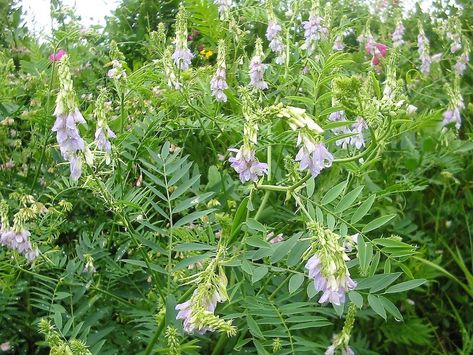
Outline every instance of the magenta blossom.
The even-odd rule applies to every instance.
[[[52,62],[56,62],[60,61],[60,59],[67,53],[63,50],[61,48],[58,52],[50,54],[49,57],[49,61]]]
[[[381,58],[385,58],[387,54],[387,49],[389,48],[385,45],[380,43],[376,43],[375,45],[372,62],[373,65],[379,65],[380,61]]]

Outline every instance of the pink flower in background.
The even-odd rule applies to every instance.
[[[60,61],[60,59],[67,53],[63,50],[61,48],[58,52],[50,54],[49,57],[49,61],[51,62],[56,61],[56,62]]]
[[[380,59],[386,57],[388,47],[385,45],[380,43],[376,43],[374,47],[372,63],[374,65],[379,65],[380,61]]]

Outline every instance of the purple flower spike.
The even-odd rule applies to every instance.
[[[335,305],[340,305],[345,303],[345,294],[356,287],[356,283],[351,278],[347,269],[345,275],[339,273],[334,263],[330,261],[329,265],[323,265],[325,264],[318,254],[314,254],[307,262],[305,267],[308,271],[309,277],[313,279],[315,288],[317,292],[323,292],[323,293],[318,302],[321,303],[329,302]]]
[[[259,176],[262,176],[267,173],[268,165],[265,163],[260,163],[257,159],[254,151],[242,146],[239,150],[233,149],[228,149],[231,151],[237,153],[235,157],[230,157],[229,160],[231,166],[239,175],[241,182],[244,183],[248,181],[257,181]]]

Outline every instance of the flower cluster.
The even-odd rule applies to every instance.
[[[23,255],[30,262],[34,261],[39,255],[39,250],[33,247],[29,238],[31,234],[24,226],[25,216],[29,214],[29,209],[22,209],[15,215],[14,226],[10,228],[8,216],[8,206],[5,201],[0,201],[0,216],[1,220],[0,229],[0,245],[12,250],[14,250]]]
[[[118,60],[114,59],[111,63],[112,67],[109,71],[108,69],[107,75],[110,79],[117,80],[121,79],[122,78],[126,78],[126,72],[123,67],[122,63]]]
[[[95,135],[95,143],[98,149],[105,152],[106,158],[106,164],[110,164],[111,158],[111,144],[110,139],[116,137],[115,133],[110,129],[107,122],[106,111],[106,101],[107,93],[105,89],[101,90],[96,102],[95,110],[94,114],[97,121]]]
[[[431,63],[432,61],[429,52],[430,44],[429,46],[429,41],[425,34],[425,33],[421,24],[419,23],[418,47],[418,52],[420,57],[421,65],[420,70],[422,74],[427,75],[429,74],[430,70]]]
[[[352,136],[345,137],[340,139],[336,141],[336,145],[341,147],[345,150],[350,144],[358,149],[365,146],[363,131],[367,129],[368,127],[364,119],[358,116],[355,123],[352,124],[351,127],[344,126],[333,128],[332,132],[337,135],[341,135],[352,134]],[[331,113],[328,117],[329,120],[335,122],[343,122],[347,121],[344,110]]]
[[[464,74],[464,73],[467,68],[467,64],[469,61],[469,48],[467,47],[466,46],[462,54],[458,57],[457,61],[454,66],[454,70],[456,74],[460,75],[460,76]]]
[[[285,63],[285,58],[284,51],[285,49],[281,34],[282,28],[280,24],[278,23],[273,11],[272,8],[271,2],[269,2],[268,16],[269,20],[268,25],[266,32],[266,38],[270,41],[269,46],[272,51],[276,54],[275,63],[281,65]]]
[[[251,149],[252,148],[244,144],[238,149],[230,149],[228,150],[236,153],[236,157],[230,157],[229,162],[231,163],[231,167],[239,174],[240,181],[243,183],[249,181],[257,181],[260,176],[267,174],[268,164],[259,162],[255,155],[255,151]]]
[[[231,6],[232,6],[232,0],[213,0],[214,4],[218,7],[218,12],[221,20],[224,20],[228,18]]]
[[[250,86],[251,86],[257,89],[264,90],[268,88],[268,83],[264,81],[264,73],[267,67],[267,64],[263,64],[262,61],[263,54],[262,43],[261,39],[257,37],[255,48],[255,53],[250,62],[249,68],[250,82]]]
[[[405,28],[403,24],[401,19],[400,18],[392,35],[393,48],[394,47],[399,47],[403,45],[405,41],[404,42],[403,35],[404,37]]]
[[[49,57],[49,61],[52,62],[59,62],[61,59],[66,53],[64,50],[60,49],[55,53],[50,54]]]
[[[372,35],[369,27],[369,23],[367,23],[366,26],[365,30],[357,37],[357,41],[363,46],[364,46],[365,52],[369,55],[374,55],[375,48],[376,42],[374,39]]]
[[[178,312],[176,319],[183,319],[183,327],[186,332],[190,334],[203,334],[207,332],[222,331],[231,336],[236,333],[236,328],[232,326],[231,321],[224,321],[214,314],[217,304],[224,302],[228,299],[226,288],[228,282],[224,270],[219,264],[219,252],[217,255],[209,264],[206,269],[196,276],[195,283],[198,285],[189,300],[179,304],[177,304],[175,308]],[[215,272],[218,268],[218,274]]]
[[[457,84],[452,88],[447,88],[449,99],[448,109],[443,113],[443,117],[442,126],[447,126],[454,123],[456,129],[460,129],[462,121],[460,113],[465,107],[464,102]]]
[[[312,7],[308,21],[303,21],[304,35],[305,41],[302,48],[306,50],[309,55],[313,53],[316,47],[317,43],[321,40],[328,38],[329,31],[327,27],[324,27],[324,21],[323,17],[319,13],[319,5],[318,1],[313,1]]]
[[[339,243],[340,236],[328,229],[324,229],[314,222],[308,227],[315,235],[315,240],[310,250],[313,254],[308,261],[305,266],[308,271],[309,278],[313,279],[315,288],[317,292],[323,292],[318,302],[321,303],[329,302],[335,305],[340,305],[345,303],[346,293],[356,287],[356,283],[351,279],[350,274],[345,262],[349,260],[343,248]]]
[[[351,334],[355,319],[356,313],[356,308],[354,304],[350,304],[344,324],[343,328],[341,333],[333,336],[333,340],[331,345],[326,349],[325,355],[333,355],[337,354],[337,350],[341,350],[340,351],[342,355],[356,355],[349,345]]]
[[[343,41],[344,39],[343,35],[337,35],[334,42],[332,49],[335,51],[342,51],[344,49],[344,45]]]
[[[366,51],[373,56],[372,60],[371,62],[373,66],[379,65],[380,64],[380,60],[381,58],[385,58],[387,54],[387,46],[381,43],[376,43],[372,46],[370,46],[370,52],[366,47]]]
[[[460,21],[458,17],[454,16],[449,17],[447,23],[446,22],[445,36],[450,42],[450,52],[453,54],[459,51],[462,47],[462,36],[461,34],[462,30],[462,26]]]
[[[85,144],[80,134],[76,124],[84,124],[85,120],[77,107],[75,94],[73,89],[73,85],[69,68],[69,64],[68,55],[64,55],[59,62],[58,74],[60,83],[60,90],[56,102],[56,108],[54,112],[56,119],[52,131],[57,133],[57,140],[62,155],[65,160],[69,161],[70,165],[71,179],[78,180],[82,173],[82,160],[78,152],[85,152],[86,148]]]
[[[211,80],[210,85],[212,93],[216,100],[222,102],[227,102],[227,97],[223,90],[228,89],[228,85],[226,81],[226,74],[225,51],[225,44],[224,40],[220,40],[218,45],[217,68],[215,73]]]
[[[167,81],[167,85],[171,88],[173,89],[180,90],[182,87],[182,85],[178,79],[174,70],[171,57],[172,55],[172,48],[170,45],[164,52],[163,59],[164,75]]]
[[[181,70],[187,70],[191,63],[193,56],[187,45],[187,39],[188,35],[187,26],[187,20],[184,6],[181,4],[176,20],[176,37],[174,42],[175,48],[172,58],[177,68]]]

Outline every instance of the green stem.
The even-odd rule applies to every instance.
[[[47,135],[45,131],[47,129],[46,125],[43,129],[43,136],[45,137],[41,148],[41,153],[39,163],[34,176],[30,190],[30,193],[32,193],[37,182],[45,156],[45,153],[48,141],[51,135],[51,131],[49,131]],[[50,108],[50,102],[52,86],[54,78],[55,67],[55,63],[53,60],[51,75],[48,86],[48,90],[46,106],[46,116],[49,116]]]

